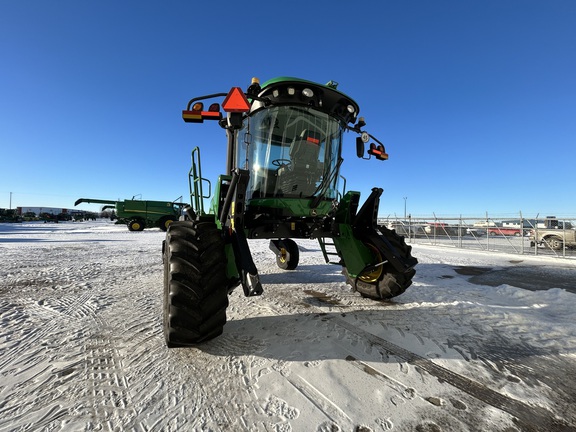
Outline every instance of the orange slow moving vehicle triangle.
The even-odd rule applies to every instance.
[[[227,112],[248,112],[250,109],[250,104],[241,88],[239,87],[233,87],[228,94],[222,104],[222,109]]]

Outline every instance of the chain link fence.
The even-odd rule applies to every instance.
[[[557,218],[553,215],[542,218],[526,218],[521,213],[508,217],[494,217],[487,215],[480,217],[438,217],[434,215],[430,217],[408,217],[404,219],[394,217],[378,218],[378,224],[394,230],[405,238],[408,243],[434,245],[476,250],[493,251],[522,255],[526,254],[552,256],[571,259],[576,259],[576,218]]]

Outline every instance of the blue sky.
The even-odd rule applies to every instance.
[[[126,199],[136,195],[152,200],[189,199],[187,175],[193,146],[201,146],[204,176],[214,181],[225,169],[225,133],[215,123],[185,124],[180,115],[191,97],[227,91],[235,85],[246,89],[254,75],[263,81],[278,76],[294,76],[323,83],[337,80],[339,88],[357,101],[368,125],[364,128],[383,142],[391,158],[385,162],[356,159],[353,134],[347,135],[343,169],[348,189],[360,190],[364,199],[374,185],[384,189],[379,215],[404,215],[404,204],[411,215],[458,215],[511,214],[520,211],[527,217],[552,214],[576,217],[574,166],[576,162],[576,0],[415,0],[251,2],[142,1],[20,1],[0,1],[0,207],[18,206],[74,208],[76,198]],[[83,209],[98,210],[98,205],[80,205]]]

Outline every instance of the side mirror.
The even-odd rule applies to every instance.
[[[369,142],[370,138],[370,135],[366,132],[362,132],[360,136],[356,138],[356,142],[357,156],[360,158],[364,158],[364,150],[365,152],[364,145],[365,143]]]
[[[363,158],[364,156],[365,149],[364,144],[362,137],[357,137],[356,140],[356,147],[357,157],[359,158]]]

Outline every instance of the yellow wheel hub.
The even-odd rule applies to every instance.
[[[285,248],[281,248],[279,258],[280,262],[285,263],[287,262],[288,254],[287,250]]]
[[[372,284],[377,282],[381,276],[383,272],[383,266],[381,265],[373,270],[367,273],[363,273],[358,276],[359,280],[360,280],[366,283],[372,283]],[[379,252],[377,248],[370,244],[366,244],[367,247],[372,250],[375,260],[378,263],[383,261],[381,253]]]

